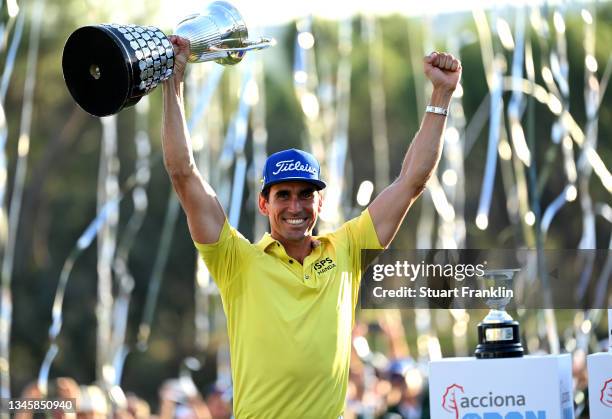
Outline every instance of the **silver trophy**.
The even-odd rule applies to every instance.
[[[505,310],[506,306],[510,303],[511,297],[502,292],[499,298],[487,298],[486,303],[490,310],[488,314],[478,326],[478,337],[479,343],[476,348],[475,355],[478,358],[498,358],[521,357],[525,353],[520,341],[519,323],[515,321]],[[485,271],[483,278],[478,279],[482,282],[482,288],[489,289],[512,290],[514,275],[521,269],[500,269]]]
[[[148,26],[109,24],[83,26],[70,35],[64,48],[62,62],[64,78],[68,88],[75,101],[87,112],[95,116],[105,116],[117,113],[123,108],[136,104],[141,97],[151,92],[158,84],[171,77],[174,67],[174,53],[172,44],[164,33],[156,27]],[[190,40],[190,51],[189,62],[214,61],[223,65],[238,64],[243,58],[246,51],[266,48],[274,44],[273,39],[263,38],[255,40],[248,39],[248,30],[238,10],[227,1],[214,1],[206,6],[202,13],[190,15],[179,22],[174,34]]]

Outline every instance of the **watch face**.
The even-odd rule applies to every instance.
[[[426,108],[426,112],[433,113],[446,116],[448,114],[448,110],[445,108],[428,105]]]

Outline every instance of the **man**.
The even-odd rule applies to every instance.
[[[351,332],[360,278],[360,249],[382,249],[389,245],[411,205],[422,192],[440,157],[447,109],[461,74],[461,65],[451,54],[433,53],[424,59],[424,71],[434,87],[427,113],[406,155],[398,178],[378,196],[360,216],[348,222],[331,234],[317,237],[311,235],[322,205],[322,190],[326,185],[320,178],[319,164],[310,154],[297,150],[287,150],[271,155],[265,163],[263,188],[259,198],[259,211],[269,219],[271,231],[256,244],[251,244],[229,225],[226,216],[211,187],[201,176],[194,162],[184,115],[182,85],[189,45],[187,41],[174,35],[171,39],[176,53],[175,76],[164,84],[163,147],[165,165],[186,215],[191,236],[219,288],[228,325],[234,390],[234,413],[237,418],[279,419],[290,418],[335,419],[342,415],[346,396],[351,348]]]

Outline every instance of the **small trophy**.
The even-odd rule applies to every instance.
[[[512,318],[505,310],[505,308],[512,298],[507,296],[497,298],[488,298],[486,303],[490,310],[488,314],[478,326],[478,337],[479,343],[476,348],[475,353],[476,358],[483,359],[500,358],[523,357],[524,351],[520,341],[519,323]],[[482,279],[484,289],[494,288],[512,290],[513,276],[521,269],[500,269],[486,271]]]
[[[68,88],[75,101],[87,112],[95,116],[105,116],[115,114],[125,107],[135,105],[141,97],[149,93],[159,84],[173,75],[174,55],[173,46],[164,33],[156,27],[112,24],[101,24],[81,27],[70,35],[64,48],[62,62],[64,78]],[[174,34],[190,40],[190,51],[189,62],[214,61],[223,65],[233,65],[241,61],[246,51],[267,48],[275,42],[271,39],[249,40],[246,26],[240,14],[234,6],[225,1],[215,1],[207,5],[203,13],[190,15],[179,22]]]

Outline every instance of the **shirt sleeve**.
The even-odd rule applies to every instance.
[[[355,249],[381,249],[383,248],[380,243],[370,214],[368,209],[365,209],[359,216],[345,223],[340,229],[340,230],[344,229],[348,240]]]
[[[341,226],[334,234],[340,241],[345,242],[348,247],[349,255],[351,262],[352,271],[360,276],[362,262],[361,258],[363,250],[367,249],[378,250],[384,249],[380,243],[370,214],[368,209],[365,209],[359,216],[350,220]]]
[[[362,270],[383,248],[378,239],[372,219],[368,209],[365,209],[359,216],[345,223],[333,234],[338,241],[347,247],[352,279],[352,292],[353,308],[357,305],[358,299],[358,293],[361,281]],[[367,254],[369,260],[361,260],[365,249],[370,249],[375,251]]]
[[[231,285],[242,270],[249,262],[252,247],[251,243],[238,232],[235,228],[231,227],[226,218],[217,242],[209,244],[204,244],[193,241],[195,246],[206,265],[213,279],[221,291],[225,291]]]

